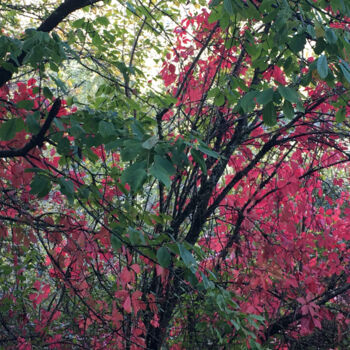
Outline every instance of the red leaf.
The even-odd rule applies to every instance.
[[[131,313],[132,311],[131,299],[129,295],[124,302],[123,305],[124,310],[128,313]]]

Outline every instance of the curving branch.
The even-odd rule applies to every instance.
[[[270,325],[266,330],[264,336],[263,342],[266,343],[270,337],[286,329],[293,323],[303,317],[302,313],[300,308],[279,319]],[[337,296],[345,293],[350,290],[350,283],[346,283],[343,285],[335,289],[326,291],[320,299],[315,303],[320,306],[326,304],[330,300]]]
[[[38,134],[32,136],[29,142],[23,147],[19,149],[15,149],[7,150],[0,151],[0,158],[20,157],[26,156],[29,151],[38,146],[40,147],[44,141],[45,135],[49,128],[53,120],[57,115],[60,109],[61,105],[61,99],[56,99],[48,115],[48,116]]]
[[[103,0],[65,0],[62,4],[53,11],[42,23],[37,29],[37,31],[50,32],[70,14],[77,10],[89,5],[92,5]],[[13,72],[9,71],[2,67],[0,67],[0,87],[7,83],[12,78]],[[22,65],[26,54],[26,52],[22,51],[18,58],[18,63],[11,59],[6,63],[8,63],[18,68]]]

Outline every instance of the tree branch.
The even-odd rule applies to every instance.
[[[30,150],[42,144],[44,140],[45,134],[49,128],[53,120],[57,115],[60,109],[61,105],[61,99],[56,99],[41,129],[37,135],[33,135],[29,142],[23,147],[19,149],[6,150],[0,151],[0,158],[21,157],[25,156]]]
[[[274,335],[280,331],[286,329],[289,325],[303,317],[302,313],[300,308],[293,312],[281,318],[275,322],[270,325],[265,332],[265,343],[268,339],[268,338]],[[350,289],[350,283],[346,283],[337,289],[326,291],[322,297],[316,304],[320,306],[324,304],[335,297],[346,292]]]

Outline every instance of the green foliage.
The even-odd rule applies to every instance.
[[[170,266],[171,262],[171,255],[166,247],[160,247],[157,251],[157,258],[158,262],[162,267],[167,268]]]

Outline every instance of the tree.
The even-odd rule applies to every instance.
[[[346,1],[213,0],[208,8],[199,8],[180,19],[179,7],[186,1],[153,3],[68,0],[35,8],[4,2],[0,7],[7,28],[0,38],[0,175],[0,255],[0,345],[7,349],[290,349],[345,349],[348,345],[350,284],[348,151],[350,106],[349,101],[350,68],[349,64],[350,10]],[[147,82],[147,53],[141,46],[155,47],[163,62],[159,73],[162,84]],[[39,25],[22,33],[18,19],[23,14],[38,16]],[[78,86],[86,76],[86,90]]]

